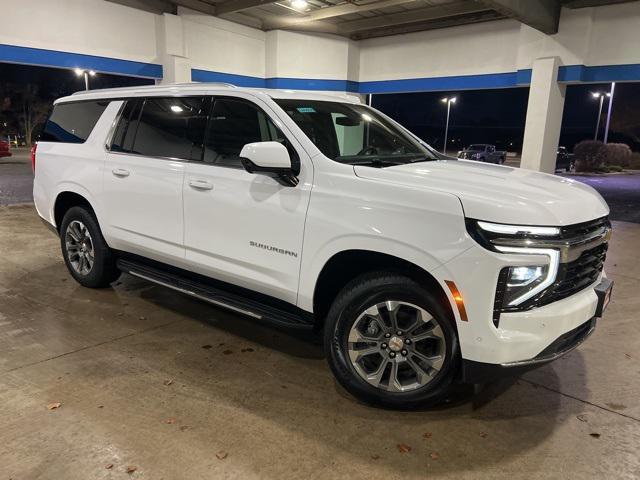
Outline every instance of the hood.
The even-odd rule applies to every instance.
[[[559,226],[580,223],[608,215],[609,209],[605,201],[592,187],[574,180],[524,169],[462,160],[446,160],[415,163],[384,168],[375,168],[363,166],[354,166],[355,173],[358,177],[445,192],[455,195],[461,200],[466,217],[502,223],[529,225]]]

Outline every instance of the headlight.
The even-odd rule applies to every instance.
[[[519,305],[544,291],[553,284],[557,276],[558,271],[560,254],[558,250],[550,249],[498,247],[499,250],[505,253],[509,253],[535,255],[544,255],[548,259],[544,263],[531,265],[506,267],[507,272],[503,282],[505,281],[502,304],[503,307],[514,307]]]
[[[552,248],[544,248],[544,242],[559,235],[561,230],[557,227],[515,225],[501,224],[481,221],[467,220],[467,228],[472,237],[486,248],[499,253],[505,253],[519,255],[537,255],[536,261],[506,267],[500,272],[497,289],[500,298],[496,298],[496,308],[513,308],[539,295],[554,283],[557,277],[560,259],[560,250]]]

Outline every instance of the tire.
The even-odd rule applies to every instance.
[[[65,214],[61,223],[60,234],[61,247],[64,260],[69,272],[78,283],[88,288],[103,288],[108,286],[120,276],[120,272],[117,268],[113,253],[104,240],[97,221],[93,213],[85,207],[77,206],[69,209]]]
[[[336,298],[330,309],[325,322],[324,343],[328,362],[339,383],[357,398],[367,403],[388,408],[407,409],[429,406],[442,401],[450,391],[459,366],[459,345],[454,323],[435,295],[413,280],[400,274],[392,272],[375,272],[358,277],[345,286]],[[372,351],[354,362],[364,344],[352,341],[361,335],[363,326],[367,326],[365,333],[379,337],[374,346],[370,336],[367,349]],[[425,383],[421,384],[417,372],[426,373],[424,361],[416,355],[437,359],[436,350],[441,354],[442,360],[433,360]],[[398,320],[394,326],[398,330],[389,338],[388,326],[383,327],[381,320],[391,320],[389,304],[394,309]],[[433,320],[417,322],[418,328],[408,327],[414,319],[412,310],[415,306],[416,318],[420,319],[420,309],[431,316]],[[412,334],[414,339],[431,334],[436,340],[429,338],[408,343]],[[377,333],[370,320],[382,329]],[[378,311],[378,317],[369,314]],[[367,380],[363,375],[373,375]],[[392,383],[392,377],[400,380]],[[402,326],[406,328],[406,332],[401,331]],[[429,328],[434,325],[440,328]]]

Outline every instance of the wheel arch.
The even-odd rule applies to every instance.
[[[89,208],[95,216],[95,209],[89,200],[83,195],[74,191],[65,190],[58,193],[54,202],[53,209],[53,218],[55,223],[55,227],[58,232],[60,231],[60,227],[65,214],[71,208],[77,206],[83,206]]]
[[[405,275],[424,286],[435,294],[445,310],[452,320],[455,329],[455,317],[450,300],[442,285],[431,273],[412,262],[390,254],[369,250],[352,249],[340,251],[332,256],[324,265],[317,278],[313,293],[313,310],[317,325],[322,326],[328,311],[334,298],[345,285],[354,278],[366,273],[379,270],[396,272]]]

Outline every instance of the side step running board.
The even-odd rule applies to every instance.
[[[116,264],[120,270],[131,275],[174,290],[214,305],[252,318],[288,328],[307,329],[313,328],[313,318],[311,314],[292,307],[292,311],[287,310],[252,299],[196,279],[187,278],[188,272],[183,275],[129,260],[119,259]]]

